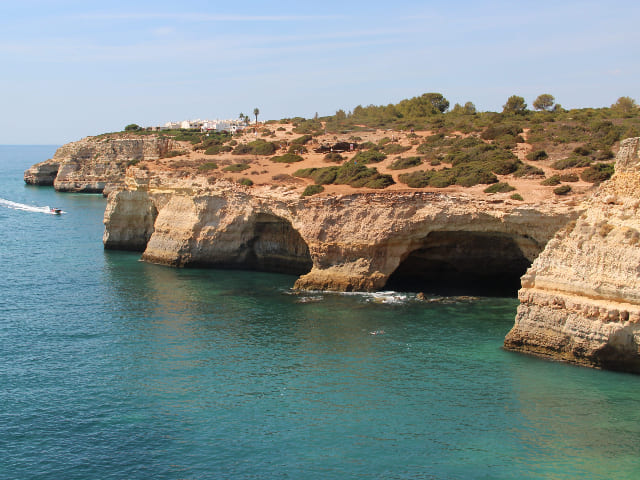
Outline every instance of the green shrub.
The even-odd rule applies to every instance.
[[[339,184],[347,184],[354,187],[384,188],[395,183],[390,175],[381,174],[374,168],[368,168],[362,163],[358,163],[354,160],[350,160],[339,167],[334,183]]]
[[[428,186],[439,188],[443,188],[456,184],[461,186],[468,187],[480,184],[487,184],[496,183],[498,180],[496,176],[488,170],[484,169],[477,164],[466,164],[459,166],[437,170],[418,171],[399,175],[399,180],[412,188],[422,188]]]
[[[518,143],[523,143],[524,139],[519,135],[515,136],[506,134],[507,135],[502,135],[498,137],[494,140],[494,144],[503,148],[508,149],[512,149],[516,147]]]
[[[313,136],[309,134],[306,134],[291,141],[292,144],[303,145],[307,144],[311,139],[312,141]]]
[[[204,153],[207,155],[215,155],[224,152],[229,152],[233,150],[234,149],[230,146],[226,145],[212,145],[206,149]]]
[[[130,166],[134,166],[138,164],[138,163],[142,161],[142,159],[140,158],[136,158],[128,161],[127,165]]]
[[[171,150],[162,155],[162,158],[172,158],[183,155],[187,152],[176,150]]]
[[[245,144],[240,144],[236,146],[232,153],[235,155],[244,155],[248,154],[253,155],[272,155],[276,150],[275,144],[266,141],[261,139],[256,140]]]
[[[536,161],[543,160],[549,157],[545,150],[535,150],[530,152],[526,155],[526,159],[532,161]]]
[[[298,170],[292,175],[296,177],[309,178],[313,179],[315,183],[319,185],[324,184],[331,184],[335,181],[339,168],[340,167],[326,167],[322,168],[307,168]]]
[[[609,148],[605,148],[601,150],[598,150],[593,156],[594,159],[598,161],[607,160],[614,158],[614,153]]]
[[[562,174],[559,176],[559,180],[563,182],[578,182],[579,178],[577,174],[573,173],[565,173],[567,174]]]
[[[299,155],[303,154],[308,153],[308,152],[307,148],[303,145],[297,144],[291,144],[287,152],[291,154]]]
[[[378,141],[378,146],[383,146],[391,142],[392,140],[388,137],[384,137]]]
[[[423,188],[429,185],[429,183],[434,171],[431,170],[427,171],[419,171],[410,173],[400,174],[399,177],[399,181],[403,183],[412,188]]]
[[[234,164],[224,167],[222,170],[226,172],[238,172],[246,170],[250,168],[250,165],[249,165],[245,163],[236,163],[238,164]]]
[[[366,150],[377,149],[378,147],[378,145],[372,142],[368,141],[359,145],[360,150]]]
[[[523,163],[519,165],[518,169],[514,173],[514,177],[544,177],[544,171],[541,169],[532,165]]]
[[[313,134],[323,130],[321,122],[317,120],[311,119],[307,120],[303,119],[299,121],[294,122],[294,126],[293,131],[294,133],[303,134]]]
[[[354,187],[381,188],[385,188],[394,183],[393,178],[389,175],[381,174],[374,168],[369,168],[362,164],[357,164],[353,161],[349,161],[339,167],[310,168],[297,170],[293,175],[297,177],[312,178],[318,184],[347,184]]]
[[[352,160],[354,162],[364,164],[375,163],[379,163],[387,158],[385,154],[374,150],[368,150],[366,151],[361,151],[356,154]]]
[[[589,156],[592,152],[592,148],[586,145],[582,145],[584,146],[579,146],[575,148],[574,147],[573,153],[579,156]]]
[[[620,139],[621,133],[621,128],[616,127],[611,121],[598,121],[591,126],[592,130],[592,141],[594,145],[605,147],[611,147],[614,143]]]
[[[213,170],[218,168],[218,165],[215,163],[211,162],[207,162],[199,166],[198,169],[200,171],[206,171]]]
[[[279,163],[294,163],[299,162],[304,160],[304,158],[299,155],[298,155],[291,153],[286,153],[286,154],[279,156],[275,156],[271,158],[271,161]]]
[[[559,176],[558,175],[554,175],[540,182],[541,185],[546,186],[555,186],[560,184],[561,180]]]
[[[590,158],[586,157],[571,156],[567,158],[558,160],[554,162],[551,166],[555,169],[560,170],[571,168],[577,168],[590,166],[592,162]]]
[[[251,186],[255,183],[252,180],[246,177],[244,177],[237,182],[240,184],[246,186]]]
[[[609,179],[614,173],[614,165],[609,163],[596,163],[583,171],[581,174],[581,180],[592,183],[597,184]]]
[[[567,185],[562,185],[557,187],[552,191],[557,195],[566,195],[572,191],[571,186]]]
[[[491,185],[485,189],[484,190],[485,193],[504,193],[509,192],[515,190],[515,187],[512,186],[507,183],[503,182],[498,182],[500,183],[495,183]]]
[[[445,161],[455,166],[466,163],[478,162],[483,168],[492,172],[498,175],[504,175],[512,173],[516,171],[521,163],[513,153],[509,151],[494,145],[482,144],[469,149],[466,149],[450,153],[445,157]]]
[[[324,187],[321,185],[310,185],[305,188],[305,189],[301,195],[302,197],[315,195],[324,191]]]
[[[439,188],[443,188],[447,187],[456,183],[455,172],[451,169],[441,169],[443,170],[432,171],[432,174],[429,180],[429,185],[433,187]]]
[[[524,131],[520,126],[513,124],[494,123],[489,125],[485,131],[481,134],[481,138],[488,140],[494,140],[506,135],[513,137],[515,137]]]
[[[510,196],[511,199],[516,200],[522,201],[524,200],[522,196],[518,193],[515,193]]]
[[[420,157],[413,156],[413,157],[402,158],[398,158],[392,162],[389,166],[390,169],[395,170],[400,170],[409,168],[417,166],[422,164],[422,161]]]
[[[480,164],[476,162],[472,163],[455,166],[452,170],[455,176],[455,184],[465,187],[470,187],[479,184],[490,184],[498,182],[497,178],[491,171]]]
[[[334,163],[340,162],[344,160],[343,156],[336,152],[328,152],[324,157],[324,161],[327,162],[336,162]]]
[[[393,143],[385,145],[382,149],[382,151],[386,154],[399,154],[411,149],[411,147],[409,146],[403,146],[399,144],[398,144]]]

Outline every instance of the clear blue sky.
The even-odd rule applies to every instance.
[[[441,92],[452,104],[473,101],[479,110],[499,111],[510,94],[522,95],[530,105],[540,93],[551,93],[564,108],[609,106],[625,94],[640,102],[640,4],[637,0],[583,1],[366,1],[245,1],[237,2],[119,1],[19,1],[0,1],[0,84],[2,88],[0,144],[59,144],[103,132],[120,130],[130,122],[146,126],[190,118],[228,118],[260,108],[262,119],[333,114],[338,109],[350,110],[357,105],[394,103],[427,92]]]

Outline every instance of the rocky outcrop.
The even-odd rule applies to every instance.
[[[58,149],[52,159],[34,165],[24,173],[25,183],[39,185],[53,185],[56,190],[72,192],[103,193],[122,184],[127,166],[145,160],[156,160],[175,147],[173,140],[156,135],[141,136],[137,135],[105,135],[97,137],[88,137],[79,141],[66,144]]]
[[[440,281],[442,276],[453,272],[462,278],[498,279],[509,273],[517,280],[558,229],[580,213],[569,200],[526,206],[509,200],[492,202],[461,194],[414,192],[363,193],[299,199],[299,193],[282,188],[254,187],[250,189],[222,180],[210,186],[204,177],[185,179],[151,176],[146,172],[130,169],[125,189],[110,194],[106,213],[104,243],[106,248],[128,248],[143,251],[142,260],[174,266],[206,266],[259,269],[299,274],[296,288],[349,291],[382,289],[391,280],[402,281],[404,277]]]
[[[585,202],[585,213],[557,234],[523,277],[519,294],[520,304],[514,326],[505,339],[506,348],[597,367],[630,371],[640,373],[640,138],[623,140],[616,159],[616,174],[601,186],[595,194]]]

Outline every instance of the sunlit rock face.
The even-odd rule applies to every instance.
[[[123,189],[110,195],[105,217],[105,247],[139,249],[145,261],[174,266],[203,266],[253,269],[300,274],[294,288],[314,290],[369,291],[396,286],[415,291],[442,285],[500,288],[507,284],[515,295],[518,279],[556,231],[579,214],[579,209],[569,201],[527,206],[507,201],[489,201],[462,194],[385,192],[300,198],[299,194],[283,189],[264,187],[248,188],[222,180],[210,184],[203,178],[182,179],[130,169]]]
[[[65,144],[57,150],[52,159],[36,164],[24,172],[25,183],[37,185],[52,185],[59,191],[93,193],[106,193],[122,184],[128,166],[144,160],[157,160],[175,147],[175,141],[157,135],[141,136],[106,136],[88,137],[76,142]]]
[[[575,221],[571,222],[553,238],[522,279],[522,288],[519,293],[520,304],[515,324],[505,340],[505,348],[532,353],[596,367],[640,372],[640,170],[639,137],[623,141],[616,160],[616,172],[612,179],[602,184],[596,193],[585,201],[585,212]]]

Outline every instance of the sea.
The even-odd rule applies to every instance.
[[[548,361],[503,350],[503,338],[513,324],[518,302],[516,298],[427,296],[427,301],[417,300],[415,292],[338,293],[293,291],[294,276],[244,271],[169,268],[141,262],[139,253],[104,251],[102,242],[105,199],[99,195],[57,193],[50,187],[26,186],[22,176],[26,167],[53,156],[56,146],[0,146],[0,479],[622,479],[640,479],[640,376],[597,370]],[[62,215],[50,215],[48,207],[62,208]]]

